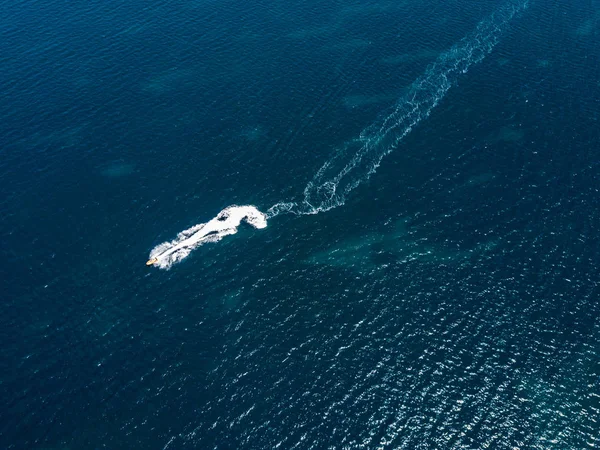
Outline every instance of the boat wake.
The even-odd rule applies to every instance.
[[[152,265],[164,269],[168,269],[174,264],[184,259],[196,248],[206,243],[219,241],[226,236],[237,233],[239,225],[244,221],[258,229],[267,227],[266,216],[254,206],[239,206],[233,205],[224,209],[214,218],[208,222],[196,225],[179,233],[173,241],[165,242],[154,247],[150,253],[147,265]]]
[[[450,49],[442,53],[411,86],[406,94],[397,102],[393,108],[360,133],[357,138],[349,142],[322,166],[305,188],[303,201],[295,202],[287,202],[277,203],[266,212],[269,218],[285,213],[300,214],[315,214],[343,205],[349,193],[371,176],[379,166],[383,158],[397,147],[399,143],[415,126],[429,115],[459,78],[460,74],[465,74],[473,64],[480,62],[492,51],[511,20],[528,5],[528,0],[511,0],[479,24],[473,32],[462,39]]]
[[[265,228],[268,219],[284,214],[316,214],[343,205],[349,193],[371,176],[379,166],[383,158],[397,147],[400,142],[418,123],[427,118],[462,74],[466,73],[472,65],[481,61],[492,51],[511,20],[528,5],[528,0],[510,0],[489,17],[480,22],[474,31],[438,57],[436,61],[413,83],[407,93],[393,107],[370,126],[363,130],[357,138],[349,142],[320,168],[304,190],[304,198],[297,202],[281,202],[274,205],[264,214],[253,206],[231,206],[221,211],[217,217],[206,223],[195,226],[180,233],[175,240],[158,245],[152,250],[147,264],[166,269],[185,258],[192,250],[205,243],[218,241],[228,235],[236,233],[241,221],[245,220],[256,228]]]

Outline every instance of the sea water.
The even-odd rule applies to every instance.
[[[16,2],[0,6],[1,65],[0,232],[1,309],[0,440],[1,448],[257,448],[496,448],[579,449],[597,447],[600,400],[600,331],[597,277],[600,252],[598,198],[600,124],[600,3],[585,1],[366,1],[241,2],[200,0],[187,2]],[[169,271],[144,265],[153,248],[202,230],[210,232],[184,247]],[[215,220],[232,205],[251,205],[257,228],[241,216],[221,228]]]

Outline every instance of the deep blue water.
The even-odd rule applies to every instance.
[[[353,143],[365,129],[386,117],[439,58],[507,4],[522,5],[518,0],[232,2],[228,1],[76,2],[56,1],[0,3],[0,272],[3,292],[0,309],[0,447],[53,449],[220,448],[584,449],[600,446],[599,192],[600,170],[600,1],[533,0],[503,26],[496,44],[467,70],[382,161],[376,172],[357,186],[339,207],[317,214],[275,216],[264,231],[243,227],[238,234],[200,248],[168,272],[144,266],[149,249],[232,204],[254,204],[263,211],[279,201],[302,201],[303,191],[325,161],[354,152]]]

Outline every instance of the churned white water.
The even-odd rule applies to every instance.
[[[223,237],[237,233],[239,225],[244,221],[256,228],[261,229],[267,226],[267,217],[255,207],[250,205],[239,206],[233,205],[221,211],[216,217],[205,223],[201,223],[179,233],[176,239],[162,243],[153,248],[149,255],[149,260],[156,260],[153,265],[162,269],[168,269],[174,264],[184,259],[196,248],[206,243],[220,241]]]

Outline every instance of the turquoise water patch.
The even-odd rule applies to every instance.
[[[100,174],[105,177],[112,178],[117,178],[129,176],[136,172],[136,167],[134,164],[120,161],[116,161],[102,166],[99,170]]]

